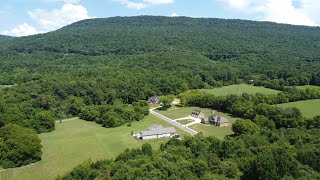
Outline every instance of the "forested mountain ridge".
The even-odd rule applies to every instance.
[[[2,35],[0,35],[0,42],[6,40],[11,39],[13,37]]]
[[[165,51],[187,51],[200,52],[206,55],[209,54],[213,58],[217,58],[224,55],[234,57],[243,54],[258,54],[279,53],[301,58],[315,59],[320,57],[318,50],[320,47],[320,28],[312,27],[286,25],[267,22],[260,22],[240,20],[232,20],[204,18],[174,17],[176,18],[152,16],[140,16],[136,17],[117,17],[85,20],[72,24],[54,32],[15,39],[7,43],[3,48],[7,48],[21,52],[41,51],[67,53],[78,53],[88,55],[115,54],[128,54]]]

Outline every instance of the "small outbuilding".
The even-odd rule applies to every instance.
[[[157,96],[153,96],[148,98],[148,103],[157,104],[160,102],[159,98]]]
[[[191,114],[191,116],[195,118],[204,119],[205,117],[205,113],[203,111],[197,110],[193,110]]]
[[[170,127],[166,128],[160,125],[155,124],[151,126],[145,131],[142,131],[137,134],[133,134],[133,135],[135,138],[139,138],[143,140],[146,139],[166,138],[173,137],[177,135],[176,130],[174,127]]]

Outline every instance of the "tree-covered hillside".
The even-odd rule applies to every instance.
[[[0,35],[0,42],[6,40],[11,39],[13,37],[2,35]]]
[[[184,17],[159,17],[142,16],[138,17],[118,17],[86,20],[78,22],[51,33],[17,39],[7,44],[7,48],[20,52],[22,51],[31,52],[36,50],[52,52],[68,52],[93,55],[100,54],[127,54],[151,52],[171,51],[194,51],[209,54],[214,58],[219,58],[223,55],[231,57],[236,57],[247,54],[252,54],[263,55],[276,53],[303,58],[319,58],[320,38],[320,28],[275,24],[275,23],[238,20],[210,19],[208,18],[200,19]]]
[[[267,22],[261,22],[238,20],[227,20],[223,19],[176,17],[138,16],[140,17],[119,17],[85,20],[72,24],[54,32],[26,37],[16,38],[1,45],[0,50],[3,54],[28,55],[52,56],[70,54],[83,55],[87,58],[100,55],[127,55],[134,56],[140,54],[154,54],[158,53],[171,54],[196,54],[199,59],[210,59],[215,61],[219,60],[228,63],[228,67],[235,67],[247,79],[253,79],[252,74],[267,75],[259,79],[258,84],[277,89],[285,83],[289,85],[300,85],[309,84],[320,85],[320,79],[319,66],[320,54],[318,50],[320,46],[320,28],[312,27],[286,25]],[[34,58],[44,63],[45,59],[38,56]],[[176,58],[175,61],[182,62]]]

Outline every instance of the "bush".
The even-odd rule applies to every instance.
[[[18,125],[12,124],[8,124],[0,129],[0,165],[4,168],[8,168],[17,167],[29,164],[40,160],[42,155],[41,148],[42,148],[41,141],[38,137],[36,132],[30,129],[22,127]]]

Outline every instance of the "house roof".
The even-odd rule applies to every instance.
[[[153,96],[148,98],[150,100],[158,100],[158,97],[157,96]]]
[[[219,120],[220,117],[220,123],[229,123],[228,119],[224,118],[226,117],[215,115],[216,114],[212,115],[207,119],[212,120],[215,122]]]
[[[220,120],[220,124],[225,123],[229,123],[229,121],[225,118],[221,116],[219,117],[221,117]]]
[[[160,125],[155,124],[151,126],[146,130],[148,131],[144,131],[140,132],[141,136],[145,136],[158,135],[164,134],[175,133],[176,131],[174,127],[172,127],[164,128],[164,127]]]
[[[192,113],[193,114],[199,115],[199,114],[203,112],[199,110],[193,110]]]

